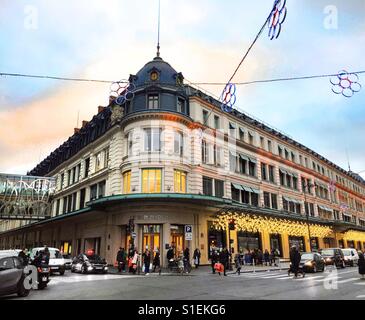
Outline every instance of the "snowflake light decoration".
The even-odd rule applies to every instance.
[[[133,83],[117,82],[113,82],[110,87],[110,96],[113,96],[115,99],[115,103],[119,105],[123,105],[128,101],[129,101],[133,100],[134,96],[135,86]]]
[[[278,38],[281,32],[282,26],[286,18],[287,12],[286,4],[286,0],[275,0],[274,6],[271,12],[271,14],[268,20],[268,25],[269,31],[268,36],[270,40],[272,40]]]
[[[337,76],[330,78],[330,82],[333,86],[332,91],[336,94],[341,94],[345,97],[349,98],[353,96],[354,94],[355,93],[360,91],[362,87],[360,83],[358,82],[359,78],[357,74],[355,73],[349,73],[345,70],[343,70],[339,72]]]
[[[226,112],[230,112],[232,111],[236,101],[236,85],[231,83],[228,83],[225,87],[222,93],[220,100],[222,102],[221,107],[221,109]]]

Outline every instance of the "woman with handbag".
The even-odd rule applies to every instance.
[[[194,262],[196,269],[198,268],[200,264],[200,260],[201,254],[199,249],[197,247],[194,251],[193,256]]]

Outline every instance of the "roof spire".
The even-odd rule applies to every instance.
[[[157,49],[157,57],[160,57],[160,6],[161,8],[160,3],[161,5],[160,0],[159,0],[158,9],[158,34]]]

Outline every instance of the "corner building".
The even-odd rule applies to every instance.
[[[166,265],[167,246],[173,242],[179,252],[188,246],[192,252],[197,246],[202,252],[201,264],[209,263],[211,248],[230,246],[234,252],[257,248],[264,250],[278,248],[282,257],[288,258],[290,245],[297,244],[302,251],[335,246],[365,248],[365,181],[358,175],[346,171],[289,137],[246,115],[235,110],[230,113],[222,112],[218,101],[184,82],[184,77],[160,57],[156,57],[129,79],[135,86],[133,98],[120,107],[111,97],[108,107],[101,107],[91,121],[86,122],[64,143],[33,169],[27,175],[52,177],[56,179],[56,191],[52,201],[52,213],[50,219],[30,224],[0,221],[0,248],[31,247],[43,244],[57,247],[74,255],[92,248],[113,264],[119,246],[128,248],[131,236],[135,236],[135,244],[140,252],[147,246],[161,251],[162,263]],[[193,226],[193,240],[185,240],[184,228],[187,224]],[[129,232],[128,226],[130,218],[134,218],[134,233]],[[234,231],[227,227],[234,220]]]

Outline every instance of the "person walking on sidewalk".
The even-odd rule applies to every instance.
[[[359,255],[358,266],[359,274],[361,275],[361,279],[364,280],[365,280],[365,260],[364,253],[361,253],[360,251]]]
[[[185,273],[189,273],[190,271],[191,266],[190,263],[190,251],[188,247],[184,250],[183,255],[184,271]]]
[[[212,272],[214,275],[215,273],[216,272],[214,267],[217,262],[219,261],[217,252],[215,252],[217,251],[213,249],[211,255],[211,260],[210,258],[211,262]]]
[[[270,255],[268,250],[266,249],[264,253],[264,261],[266,266],[268,266],[270,261]]]
[[[144,269],[145,275],[149,275],[149,272],[151,260],[151,254],[147,247],[146,249],[142,256],[144,267]]]
[[[160,253],[158,248],[157,248],[154,259],[153,260],[153,272],[157,271],[156,270],[157,267],[160,275],[161,275],[161,270],[160,257]]]
[[[194,263],[196,270],[199,267],[200,263],[201,252],[200,251],[197,247],[194,251],[193,255]]]
[[[242,263],[241,265],[241,257],[240,253],[236,253],[234,260],[235,262],[236,269],[235,274],[236,274],[240,275]]]
[[[227,276],[226,271],[228,267],[229,253],[227,249],[228,248],[224,248],[222,252],[220,253],[219,258],[219,262],[223,265],[224,271],[224,276]]]
[[[296,246],[293,246],[291,252],[290,252],[291,270],[289,270],[290,273],[290,271],[294,272],[294,277],[297,278],[299,270],[299,268],[301,257],[300,253]]]
[[[125,271],[125,267],[126,253],[124,249],[120,247],[116,258],[117,262],[118,272],[121,273],[123,271]]]

